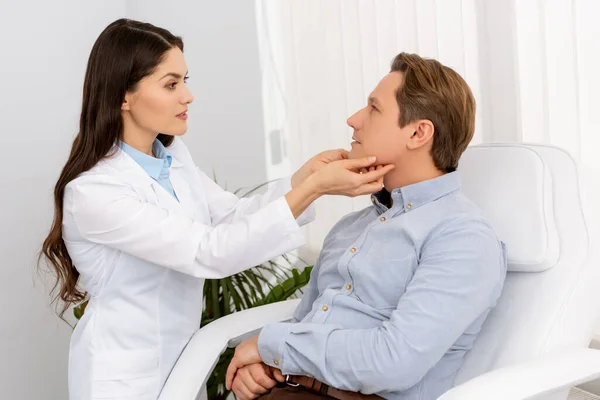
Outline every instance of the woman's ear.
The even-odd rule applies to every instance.
[[[135,101],[137,96],[137,92],[126,91],[124,99],[121,108],[122,111],[130,111]]]
[[[121,110],[124,111],[129,111],[130,109],[130,100],[129,100],[127,95],[126,95],[121,107]]]

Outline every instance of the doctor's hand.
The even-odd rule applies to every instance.
[[[292,188],[295,188],[311,175],[326,165],[334,161],[348,159],[348,151],[343,149],[336,149],[322,152],[309,159],[301,168],[296,171],[292,177]]]
[[[237,370],[247,365],[258,363],[262,362],[258,349],[258,335],[257,335],[244,341],[236,347],[233,357],[228,367],[226,375],[226,386],[229,390],[232,386],[233,380],[236,374]]]
[[[376,157],[367,157],[365,158],[334,161],[321,168],[306,180],[316,185],[318,191],[322,194],[342,195],[353,197],[365,194],[370,194],[381,190],[383,186],[383,177],[395,167],[393,164],[383,165],[376,165]]]
[[[280,370],[274,368],[263,363],[254,363],[238,369],[232,384],[231,389],[240,400],[247,400],[254,399],[263,394],[267,393],[280,382],[285,380]]]

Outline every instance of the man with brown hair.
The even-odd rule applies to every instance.
[[[458,162],[474,134],[475,103],[468,85],[456,72],[434,60],[424,59],[416,55],[401,53],[394,59],[390,73],[383,78],[369,97],[367,106],[349,118],[348,123],[354,130],[351,158],[376,155],[378,165],[394,164],[395,168],[384,177],[384,188],[372,196],[372,206],[343,217],[328,234],[306,290],[292,322],[266,325],[259,335],[242,343],[237,349],[228,371],[228,384],[242,400],[256,397],[271,390],[264,398],[377,398],[433,400],[452,387],[454,378],[489,312],[496,305],[506,274],[506,251],[481,211],[461,192]]]

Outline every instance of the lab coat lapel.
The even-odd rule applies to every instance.
[[[177,158],[173,157],[172,161],[170,178],[172,186],[180,204],[187,213],[189,215],[193,217],[195,214],[195,203],[191,193],[189,181],[186,179],[184,166]]]
[[[120,149],[118,149],[118,168],[123,172],[127,174],[135,186],[149,186],[155,194],[160,206],[170,210],[182,212],[192,215],[183,204],[189,202],[189,190],[186,194],[185,185],[177,185],[184,187],[177,188],[173,183],[173,175],[180,175],[171,173],[171,181],[174,187],[174,190],[180,201],[178,201],[164,188],[160,184],[150,177],[147,173],[139,164]]]

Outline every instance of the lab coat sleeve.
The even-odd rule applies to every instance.
[[[91,242],[114,248],[144,260],[200,278],[215,279],[234,274],[299,247],[305,243],[305,239],[284,197],[280,197],[247,210],[245,214],[213,226],[201,223],[184,214],[168,210],[141,200],[133,187],[111,176],[103,175],[77,179],[68,184],[65,193],[65,213],[69,212],[81,237]]]
[[[206,195],[210,211],[213,226],[226,222],[231,222],[235,221],[239,218],[255,212],[275,200],[285,195],[292,189],[291,184],[291,178],[286,178],[278,180],[269,186],[265,194],[257,194],[250,197],[240,198],[234,194],[223,189],[205,174],[197,168],[197,172],[199,176]],[[301,226],[313,221],[315,218],[315,209],[314,203],[298,217],[297,222]]]

